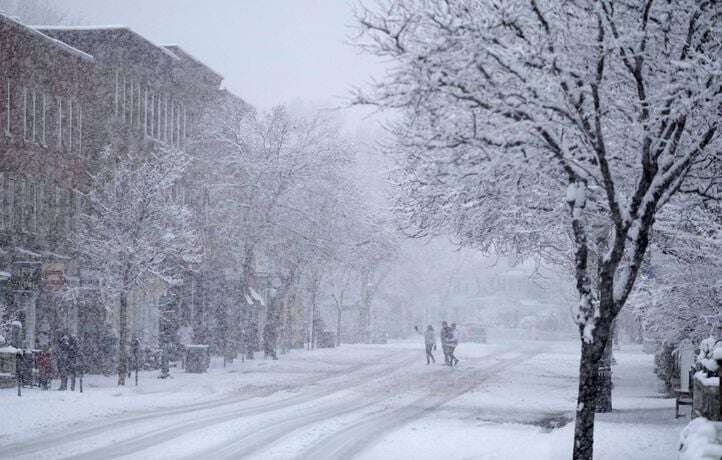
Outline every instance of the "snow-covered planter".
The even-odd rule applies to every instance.
[[[699,370],[694,374],[693,389],[693,415],[716,421],[722,420],[720,412],[719,364],[718,363],[722,358],[722,344],[715,339],[710,337],[701,341],[699,354],[697,358],[697,367]]]
[[[722,456],[722,446],[719,439],[719,430],[722,429],[722,423],[709,421],[708,419],[701,417],[693,420],[681,431],[680,438],[678,460],[719,460]]]
[[[697,358],[697,362],[700,369],[706,373],[708,377],[711,377],[717,375],[718,371],[717,357],[722,358],[722,344],[718,343],[717,339],[710,337],[700,341],[700,350]]]

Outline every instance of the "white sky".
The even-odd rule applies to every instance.
[[[367,82],[372,74],[380,71],[381,66],[345,42],[352,34],[354,0],[50,0],[90,24],[119,24],[128,26],[159,44],[178,44],[224,76],[226,87],[259,108],[266,109],[276,104],[300,100],[335,106],[341,103],[340,97],[348,96],[349,87]]]

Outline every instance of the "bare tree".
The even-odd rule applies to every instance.
[[[451,233],[463,244],[521,254],[547,254],[557,258],[569,248],[573,256],[579,302],[574,314],[582,341],[573,458],[592,459],[598,369],[614,320],[632,292],[657,217],[671,204],[687,199],[677,192],[689,188],[710,199],[719,198],[718,179],[710,165],[719,163],[720,144],[718,126],[722,100],[720,48],[722,6],[718,2],[654,1],[511,2],[499,0],[430,2],[422,0],[385,1],[359,13],[360,45],[369,52],[395,62],[393,68],[370,91],[357,93],[357,102],[403,111],[403,122],[395,126],[396,150],[402,152],[400,212],[418,233]]]

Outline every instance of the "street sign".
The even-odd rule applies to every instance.
[[[62,289],[65,283],[64,270],[64,262],[49,262],[42,265],[42,278],[48,288],[57,290]]]

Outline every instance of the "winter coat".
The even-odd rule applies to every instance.
[[[458,329],[453,328],[449,328],[448,335],[448,344],[451,346],[457,346],[459,341]]]
[[[450,327],[446,326],[448,327],[442,327],[440,335],[442,346],[446,346],[445,347],[450,345],[450,335],[451,331]]]
[[[425,341],[425,345],[430,346],[435,345],[435,334],[433,330],[429,330],[427,329],[424,335]]]
[[[38,371],[41,378],[49,377],[52,373],[52,369],[50,357],[49,352],[44,351],[39,353],[36,361],[37,363]]]

